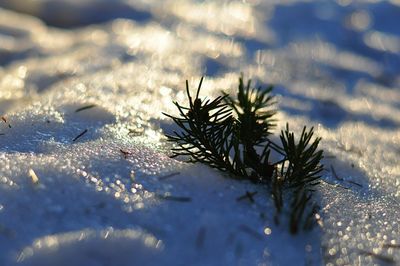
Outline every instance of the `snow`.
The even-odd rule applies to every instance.
[[[0,0],[0,28],[0,115],[6,119],[0,121],[0,265],[300,265],[364,265],[400,263],[400,173],[399,163],[400,89],[400,32],[397,26],[400,10],[397,1],[186,1],[24,0]],[[170,146],[163,134],[176,128],[161,112],[176,113],[172,100],[185,102],[184,82],[186,78],[194,89],[202,75],[207,75],[201,95],[217,96],[222,89],[233,92],[240,72],[262,84],[274,84],[279,101],[279,130],[288,120],[293,130],[298,131],[305,125],[315,126],[326,155],[323,181],[317,191],[322,223],[312,231],[291,236],[283,219],[280,225],[275,224],[273,203],[266,189],[251,183],[232,180],[225,174],[198,164],[188,164],[168,157]],[[247,192],[256,192],[254,204],[247,200],[236,200]]]

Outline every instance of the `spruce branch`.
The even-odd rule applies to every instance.
[[[289,221],[291,233],[297,233],[299,225],[303,224],[304,229],[309,228],[310,219],[316,213],[317,205],[311,202],[315,186],[319,184],[320,174],[324,167],[320,163],[323,157],[323,150],[317,150],[321,138],[316,138],[311,142],[314,131],[312,127],[308,132],[306,127],[303,128],[299,141],[296,144],[294,133],[289,131],[289,126],[287,123],[285,131],[281,131],[280,138],[285,155],[285,159],[281,163],[280,179],[275,181],[279,186],[274,194],[274,199],[278,210],[283,209],[283,202],[281,198],[282,190],[285,187],[289,192],[290,198],[290,217]],[[279,199],[275,194],[279,195]]]
[[[243,75],[239,78],[239,83],[236,98],[234,98],[225,93],[225,101],[231,108],[237,118],[237,124],[234,133],[239,142],[242,147],[242,155],[243,161],[252,171],[251,177],[260,181],[269,182],[275,167],[269,163],[270,147],[273,143],[269,141],[268,137],[276,125],[275,120],[273,117],[276,113],[274,106],[276,103],[274,97],[270,94],[273,88],[271,85],[263,91],[261,87],[255,88],[251,87],[251,80],[249,80],[245,86]],[[256,146],[265,146],[264,150],[261,155],[256,152]]]
[[[273,108],[276,103],[273,96],[269,95],[274,87],[270,86],[264,90],[260,87],[256,89],[251,87],[251,80],[248,80],[247,85],[244,84],[243,77],[242,75],[239,79],[239,84],[236,99],[233,98],[227,94],[225,100],[236,114],[239,122],[239,131],[238,133],[241,143],[246,146],[253,146],[258,145],[266,141],[268,136],[271,134],[271,130],[275,128],[276,122],[273,118],[277,111]]]
[[[311,144],[312,137],[314,134],[314,130],[312,127],[308,132],[306,127],[303,128],[299,141],[296,144],[295,140],[294,133],[289,131],[289,126],[287,123],[285,131],[281,131],[280,139],[285,153],[286,154],[285,165],[287,161],[287,166],[285,169],[284,180],[287,180],[291,187],[307,187],[317,185],[320,177],[319,173],[323,170],[323,166],[319,164],[323,157],[323,150],[317,150],[321,138],[316,138]]]
[[[268,184],[276,209],[276,222],[279,222],[279,215],[286,209],[289,213],[289,228],[292,233],[296,233],[300,228],[309,229],[313,223],[315,214],[318,208],[312,199],[315,186],[319,183],[320,174],[324,167],[319,163],[323,157],[323,151],[318,149],[320,138],[313,138],[314,129],[307,130],[305,126],[298,141],[296,142],[294,133],[289,131],[289,124],[280,135],[280,145],[269,139],[276,124],[274,117],[276,113],[274,96],[271,95],[272,85],[264,90],[259,87],[256,89],[251,86],[251,79],[246,84],[241,75],[239,82],[236,99],[225,93],[213,100],[199,98],[203,77],[200,81],[194,100],[191,96],[188,81],[186,81],[186,92],[190,106],[183,106],[174,101],[180,116],[165,115],[173,120],[180,128],[179,132],[174,131],[174,135],[167,135],[168,140],[173,142],[177,145],[172,148],[173,157],[182,155],[188,157],[190,162],[202,162],[214,168],[231,173],[235,178],[246,179],[259,183]],[[284,158],[277,162],[270,162],[270,156],[271,152],[279,154]]]
[[[230,157],[231,151],[235,151],[235,155],[239,149],[239,142],[233,137],[233,133],[236,123],[231,111],[224,100],[227,96],[220,96],[213,100],[206,99],[200,100],[199,95],[203,79],[202,77],[199,84],[194,101],[191,96],[188,83],[186,80],[186,90],[189,103],[189,107],[185,107],[176,102],[174,102],[180,113],[180,117],[175,117],[165,113],[165,115],[171,118],[180,127],[181,132],[174,131],[174,135],[167,135],[168,140],[174,142],[179,146],[172,149],[173,157],[181,155],[189,156],[189,162],[201,162],[220,170],[230,172],[240,178],[247,175],[243,164],[238,157]]]

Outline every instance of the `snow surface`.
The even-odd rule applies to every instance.
[[[0,265],[347,265],[400,264],[400,167],[399,163],[400,125],[400,7],[398,1],[220,1],[38,0],[0,0],[0,28],[0,114],[6,119],[0,123]],[[226,175],[202,165],[192,165],[168,158],[170,146],[162,135],[176,128],[161,113],[176,113],[171,100],[185,101],[184,83],[187,78],[194,87],[202,75],[207,75],[201,95],[216,96],[222,90],[234,91],[240,71],[264,84],[275,84],[279,102],[280,129],[289,120],[292,129],[299,131],[303,125],[315,125],[326,155],[323,181],[318,188],[321,224],[312,231],[291,236],[285,224],[275,225],[273,203],[265,188],[250,183],[231,180]],[[257,191],[254,202],[236,199],[247,192]],[[89,105],[96,105],[79,112],[75,110]]]

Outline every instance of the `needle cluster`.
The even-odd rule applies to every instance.
[[[172,157],[185,156],[189,162],[200,162],[223,171],[229,172],[233,178],[249,180],[266,185],[269,189],[274,200],[276,211],[276,221],[279,222],[279,217],[282,212],[288,212],[290,233],[296,233],[300,228],[307,229],[311,228],[317,208],[312,198],[314,188],[318,183],[323,166],[319,163],[323,157],[323,151],[317,149],[321,138],[313,138],[313,128],[308,130],[305,126],[297,142],[293,133],[289,129],[289,124],[280,134],[280,144],[271,140],[272,131],[276,126],[275,113],[275,98],[271,95],[272,86],[265,89],[252,87],[250,79],[246,84],[240,76],[236,98],[224,93],[215,99],[199,98],[203,78],[201,79],[194,100],[190,92],[188,81],[186,81],[186,89],[189,105],[184,106],[174,101],[180,116],[165,114],[179,126],[180,130],[175,132],[171,135],[167,135],[168,140],[176,144],[172,149]],[[281,159],[274,161],[270,158],[273,152]]]

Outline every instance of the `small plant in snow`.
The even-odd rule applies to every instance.
[[[287,124],[285,129],[280,134],[280,143],[275,143],[270,137],[275,126],[276,126],[274,116],[276,114],[274,98],[271,94],[272,86],[264,90],[260,88],[252,88],[250,79],[246,84],[240,76],[237,96],[233,97],[225,93],[214,99],[200,99],[199,95],[203,79],[201,79],[194,100],[190,94],[188,82],[186,80],[186,89],[189,106],[184,106],[178,103],[174,102],[179,111],[179,116],[165,115],[171,118],[180,128],[179,132],[175,131],[173,135],[167,135],[168,139],[177,145],[172,149],[173,157],[185,155],[189,162],[201,162],[223,171],[229,172],[233,178],[250,180],[267,186],[273,198],[276,209],[276,222],[279,222],[279,215],[284,212],[288,212],[290,232],[294,234],[300,229],[310,229],[314,223],[317,207],[312,198],[315,186],[319,183],[320,174],[324,167],[319,163],[323,157],[323,151],[317,149],[321,138],[313,138],[314,131],[305,127],[297,140]],[[270,154],[275,153],[282,158],[277,161],[271,161]]]

